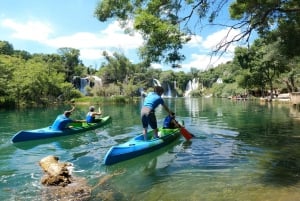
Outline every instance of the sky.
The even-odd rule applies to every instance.
[[[34,53],[57,54],[59,48],[66,47],[76,48],[80,50],[80,58],[85,66],[89,66],[98,69],[101,63],[105,61],[102,55],[103,50],[109,53],[117,52],[124,54],[133,63],[139,63],[138,49],[143,43],[142,37],[137,32],[133,36],[124,33],[117,21],[101,22],[93,15],[99,0],[0,0],[0,40],[7,41],[12,44],[15,50],[25,50],[32,54]],[[234,45],[230,47],[228,52],[221,57],[217,56],[211,58],[210,54],[212,49],[227,33],[227,28],[221,27],[219,28],[207,26],[204,30],[193,36],[191,41],[183,47],[183,51],[186,57],[185,61],[181,63],[182,68],[177,70],[189,72],[191,67],[201,70],[205,70],[209,67],[230,61],[233,57]],[[161,64],[153,64],[153,68],[160,68],[163,70],[172,70],[171,65]],[[229,18],[225,16],[222,18],[225,22]],[[235,30],[233,34],[239,33],[239,30]]]

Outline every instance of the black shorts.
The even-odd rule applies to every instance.
[[[157,129],[157,120],[155,114],[155,112],[149,108],[145,107],[143,107],[141,111],[141,117],[143,128],[147,129],[149,124],[152,129]]]

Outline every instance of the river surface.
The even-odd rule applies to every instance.
[[[196,136],[189,143],[182,137],[173,143],[162,149],[134,159],[110,166],[103,165],[102,161],[105,154],[111,146],[124,142],[141,132],[140,111],[142,101],[134,104],[101,104],[103,113],[112,117],[112,123],[103,128],[71,136],[13,144],[9,141],[15,133],[20,130],[39,128],[49,126],[57,115],[70,108],[67,106],[18,110],[0,110],[0,200],[40,200],[41,190],[40,180],[43,173],[37,162],[47,155],[57,155],[62,162],[70,162],[74,164],[76,176],[87,178],[89,185],[93,187],[93,200],[97,200],[97,195],[101,189],[100,181],[104,178],[110,178],[106,181],[112,190],[128,200],[141,201],[252,201],[280,200],[289,201],[300,200],[300,115],[297,109],[288,104],[262,103],[251,101],[233,101],[225,99],[170,98],[165,100],[168,105],[176,114],[176,119],[184,122],[187,130]],[[88,106],[77,106],[72,118],[83,118],[88,110]],[[166,113],[160,106],[156,112],[159,125],[161,126]]]

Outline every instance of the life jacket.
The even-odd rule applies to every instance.
[[[95,122],[95,117],[94,117],[89,113],[91,112],[89,112],[86,117],[86,119],[87,123],[91,123]]]
[[[169,115],[164,119],[163,128],[172,128],[170,129],[175,128],[175,125],[172,123],[173,117],[172,117]]]

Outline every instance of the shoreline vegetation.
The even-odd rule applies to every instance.
[[[10,106],[12,107],[3,107],[7,109],[10,108],[31,108],[48,106],[55,105],[65,105],[69,104],[82,105],[96,105],[96,106],[104,104],[102,103],[119,104],[126,104],[135,103],[140,101],[141,97],[133,96],[135,97],[128,96],[124,96],[121,95],[117,96],[113,96],[107,97],[98,96],[96,97],[86,96],[78,98],[75,98],[71,100],[50,102],[42,105],[34,104],[36,103],[30,104],[26,104],[17,106],[13,105]],[[285,98],[278,97],[274,98],[271,100],[267,97],[258,97],[250,96],[246,98],[239,98],[231,96],[227,97],[207,97],[210,98],[221,98],[239,102],[246,101],[256,101],[262,103],[264,102],[269,103],[288,104],[293,105],[297,105],[300,103],[294,103],[291,99],[290,97],[283,97]],[[206,97],[191,97],[194,98],[208,98]],[[186,98],[184,97],[176,97],[179,98]]]
[[[35,103],[29,104],[24,104],[16,106],[17,105],[10,105],[10,107],[3,107],[6,108],[27,108],[42,107],[54,105],[68,104],[85,105],[101,105],[103,102],[113,104],[124,104],[135,103],[139,101],[140,101],[141,97],[136,96],[130,97],[132,96],[127,96],[119,95],[117,96],[104,97],[100,96],[85,96],[77,98],[73,98],[72,100],[60,101],[49,102],[45,104],[40,105]],[[228,99],[232,101],[257,101],[263,103],[261,102],[275,103],[295,105],[299,105],[300,103],[300,93],[295,95],[296,94],[290,94],[286,93],[288,94],[283,94],[278,96],[271,99],[269,98],[271,97],[257,97],[251,96],[243,97],[231,96],[227,97],[227,98]],[[226,99],[226,98],[226,97],[215,97],[209,96],[211,97],[201,97],[204,98],[221,98]],[[185,98],[185,97],[176,97],[179,98]],[[196,98],[202,98],[200,97],[193,97]],[[186,98],[190,98],[191,97],[187,97]]]
[[[91,105],[89,104],[95,105],[99,105],[104,102],[113,104],[124,103],[129,103],[136,102],[140,101],[141,97],[137,97],[119,96],[113,96],[111,97],[86,97],[78,98],[74,99],[76,104],[79,105]],[[286,95],[282,96],[279,96],[272,99],[268,97],[256,97],[252,96],[245,98],[227,97],[227,99],[229,99],[233,101],[250,101],[267,102],[272,103],[270,102],[276,103],[287,104],[296,105],[300,104],[297,102],[293,102],[291,97]],[[211,98],[217,98],[215,97],[208,97]],[[183,97],[177,97],[180,98],[185,98]],[[201,97],[197,97],[197,98],[201,98]],[[226,99],[225,97],[222,99]],[[202,97],[202,98],[206,98],[204,97]]]

